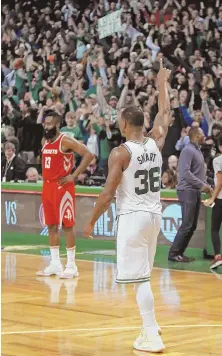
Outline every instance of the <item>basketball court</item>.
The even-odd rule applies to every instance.
[[[132,285],[116,285],[115,280],[115,263],[103,261],[77,261],[80,275],[77,279],[67,280],[60,280],[55,277],[36,277],[35,272],[46,264],[47,257],[17,253],[2,252],[2,356],[61,356],[112,356],[149,355],[132,349],[132,344],[135,338],[139,335],[141,323],[135,300],[135,296]],[[154,268],[151,281],[155,299],[156,315],[163,332],[163,340],[167,348],[164,354],[171,356],[222,356],[222,346],[221,275],[205,273]]]

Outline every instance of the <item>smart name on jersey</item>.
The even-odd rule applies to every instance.
[[[145,153],[138,157],[137,158],[138,162],[141,164],[142,164],[148,161],[154,162],[156,157],[156,154],[152,153],[149,153],[145,152]]]

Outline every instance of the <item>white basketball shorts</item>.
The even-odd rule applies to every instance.
[[[117,216],[117,272],[116,283],[139,283],[149,281],[151,272],[153,267],[154,259],[156,251],[157,239],[160,229],[162,216],[158,214],[155,214],[144,211],[139,211],[123,215]]]

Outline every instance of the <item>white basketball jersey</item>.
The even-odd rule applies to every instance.
[[[214,174],[214,183],[216,187],[218,181],[217,177],[217,173],[220,172],[222,172],[222,155],[217,156],[219,157],[214,158],[213,162]],[[222,189],[221,189],[217,197],[217,199],[222,199]]]
[[[154,140],[149,138],[142,143],[134,141],[127,141],[124,145],[131,155],[131,160],[127,169],[123,173],[122,179],[117,189],[116,197],[117,211],[117,215],[126,214],[137,211],[146,211],[158,214],[162,214],[162,207],[160,201],[161,174],[162,162],[162,156]]]

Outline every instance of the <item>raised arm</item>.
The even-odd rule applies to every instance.
[[[117,110],[119,110],[124,107],[125,107],[126,103],[126,99],[129,89],[129,80],[130,79],[126,78],[124,80],[124,87],[121,93],[119,100],[117,104]]]
[[[99,78],[97,81],[97,98],[101,111],[104,112],[106,107],[107,107],[108,104],[105,98],[103,93],[103,89],[102,84],[103,86],[102,78]]]
[[[159,113],[162,113],[170,110],[170,102],[168,90],[168,86],[169,86],[168,82],[171,72],[171,71],[163,67],[163,61],[161,58],[160,63],[160,69],[157,77],[157,81],[159,93],[158,102]]]
[[[174,0],[174,2],[178,10],[180,11],[182,7],[181,6],[177,0]]]
[[[158,74],[158,90],[159,88],[158,106],[159,110],[157,115],[156,116],[154,121],[153,128],[149,133],[148,135],[155,140],[160,150],[162,150],[171,120],[170,109],[170,101],[168,91],[168,81],[171,71],[164,68],[163,67],[162,58],[160,61],[160,70]]]
[[[207,92],[202,91],[200,92],[200,96],[202,100],[202,102],[201,111],[203,115],[207,122],[209,128],[208,133],[209,137],[211,134],[212,125],[214,121],[209,109],[209,107],[207,101],[208,96]]]

